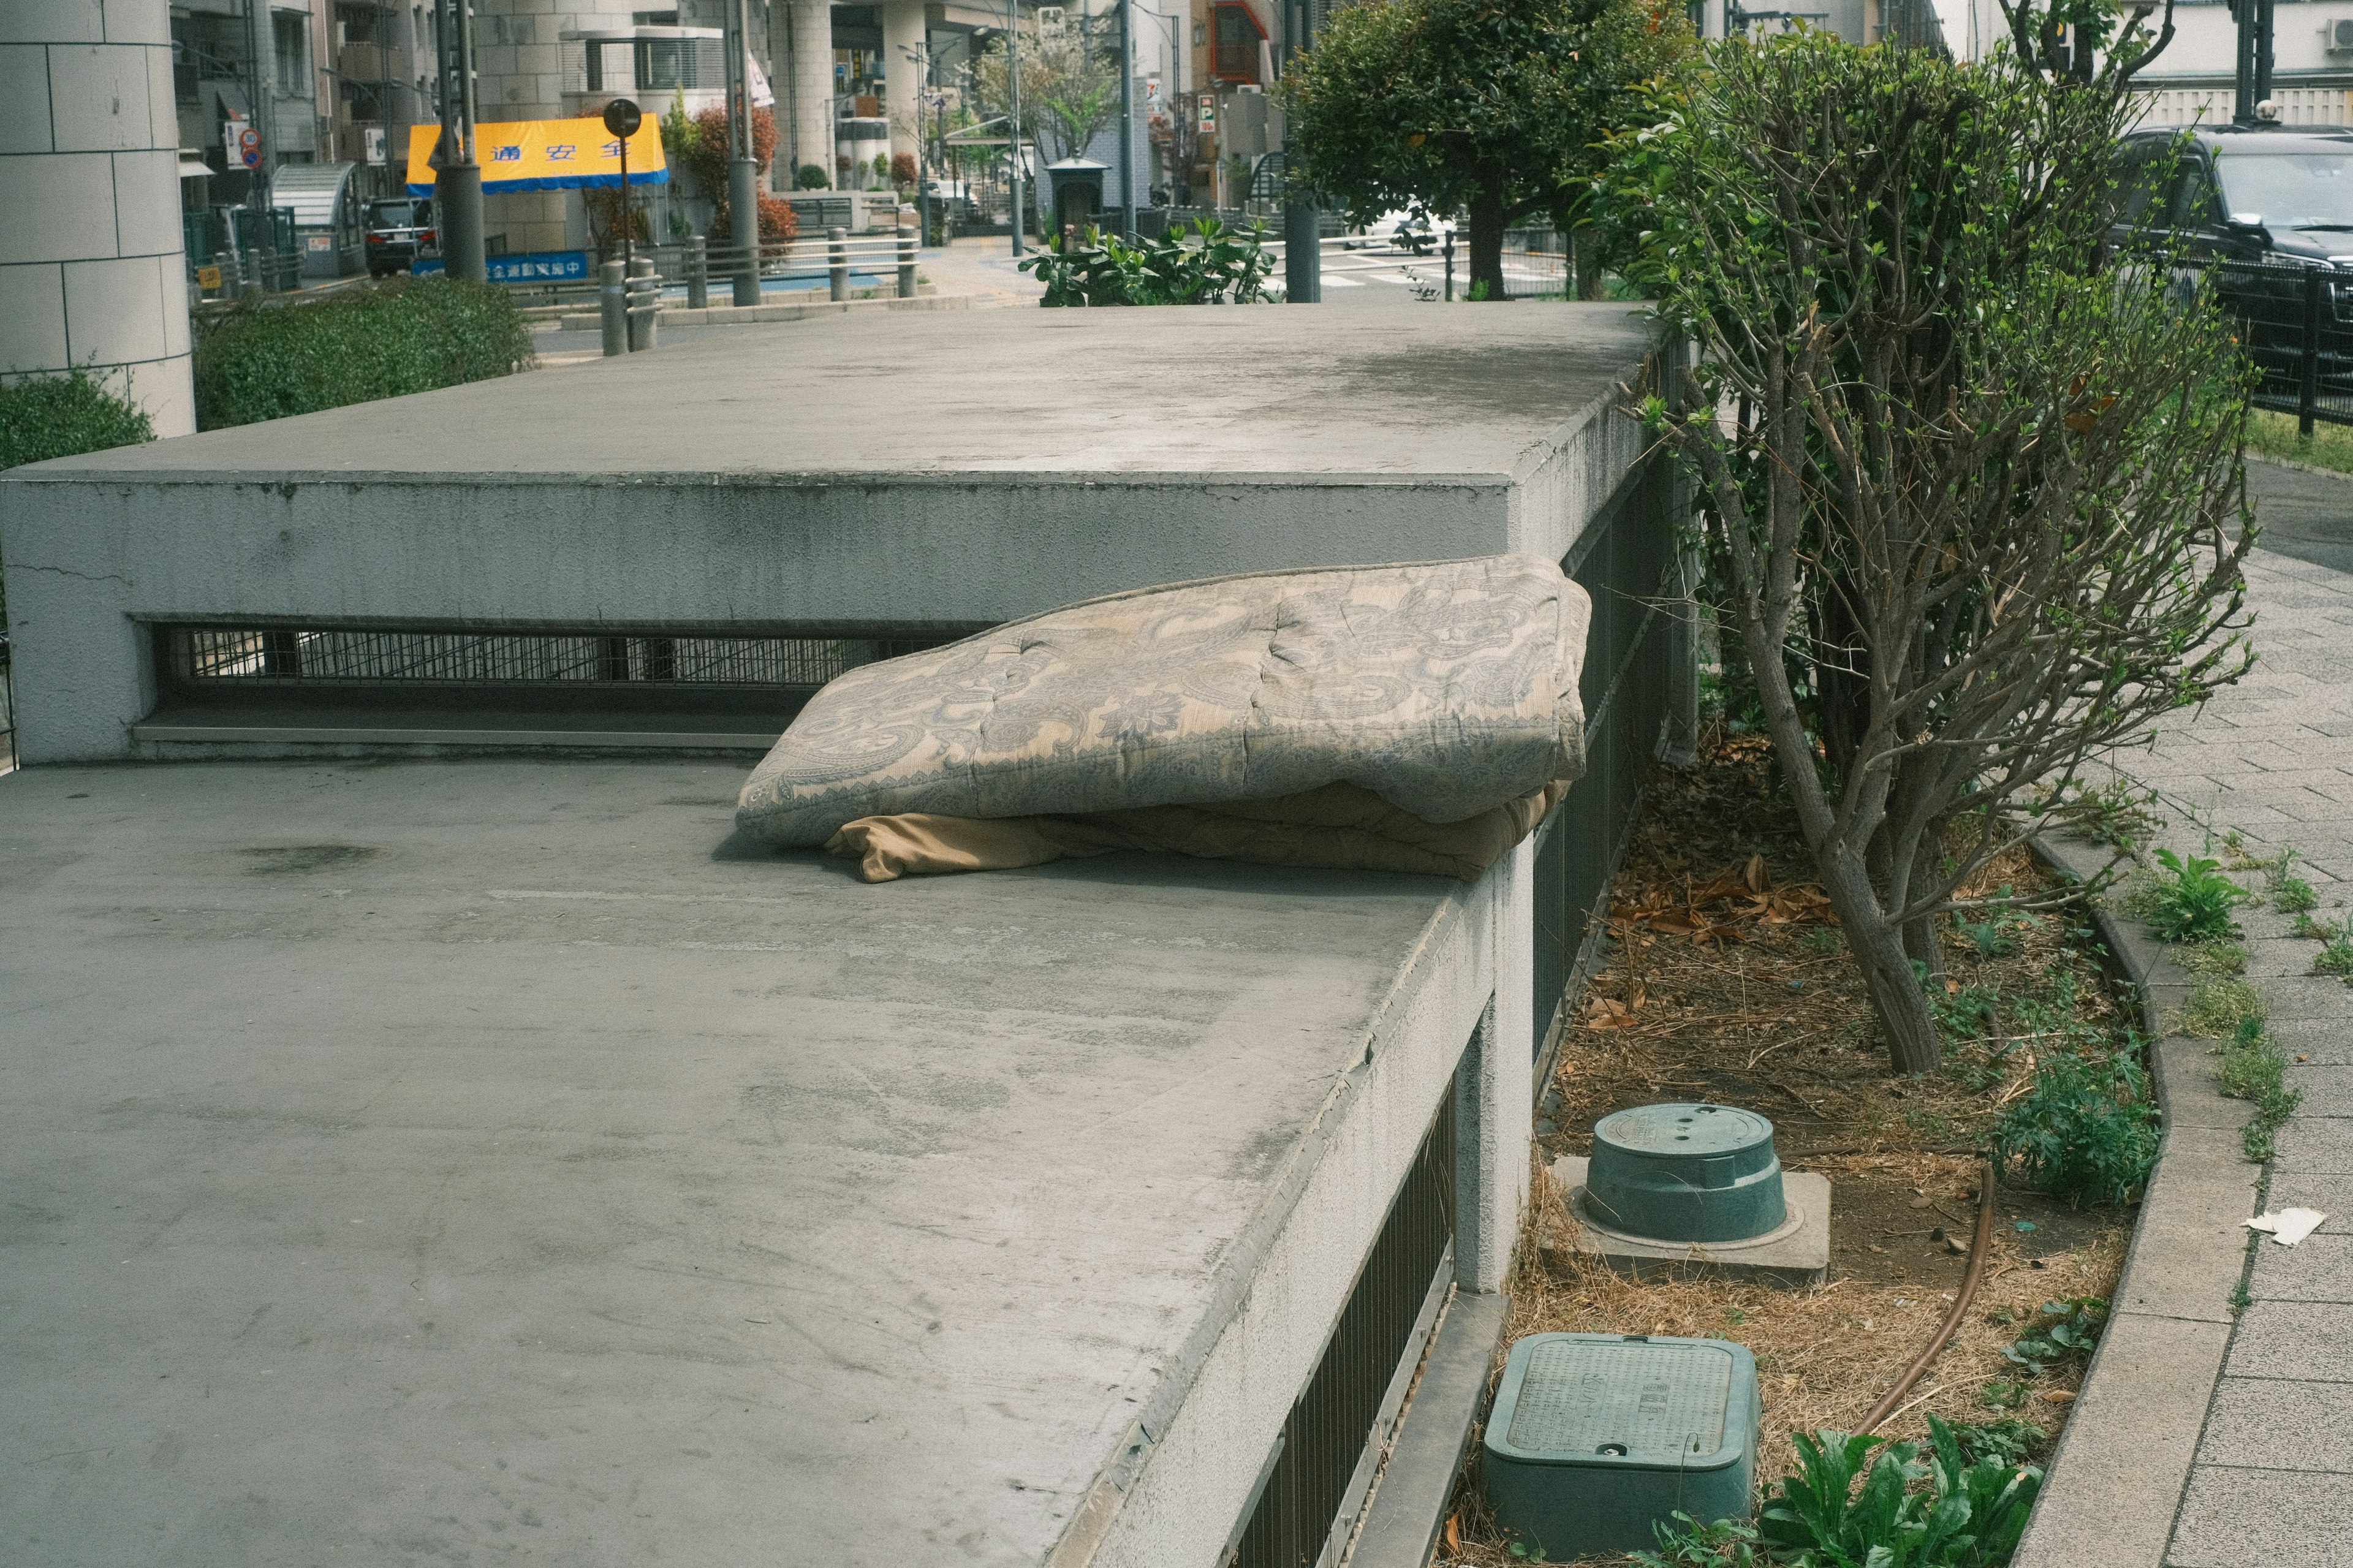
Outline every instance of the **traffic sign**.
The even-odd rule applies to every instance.
[[[260,138],[258,130],[248,127],[239,132],[237,139],[237,150],[239,158],[244,166],[249,169],[258,168],[262,160]]]
[[[605,127],[613,135],[625,139],[634,134],[642,123],[642,111],[634,101],[627,99],[614,99],[605,107],[602,117]]]

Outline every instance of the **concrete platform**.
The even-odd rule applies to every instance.
[[[159,623],[642,630],[651,635],[991,624],[1103,592],[1239,572],[1531,551],[1563,561],[1630,479],[1648,443],[1615,390],[1649,352],[1651,331],[1628,305],[1524,304],[1356,313],[1267,308],[917,312],[813,321],[769,335],[733,334],[677,348],[19,468],[0,477],[0,513],[25,757],[36,763],[149,755],[130,731],[158,705],[152,628]]]
[[[1461,1107],[1462,1281],[1500,1276],[1525,1163],[1526,1053],[1463,1047],[1497,1011],[1525,1039],[1526,960],[1495,967],[1525,852],[1472,888],[1405,876],[1277,871],[1141,856],[870,888],[835,861],[745,851],[730,836],[735,763],[540,762],[30,769],[0,778],[0,1559],[47,1567],[347,1563],[1206,1563],[1217,1553],[1324,1344],[1364,1247],[1449,1084]]]

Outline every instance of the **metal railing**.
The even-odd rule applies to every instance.
[[[1305,1389],[1297,1396],[1220,1568],[1293,1568],[1326,1562],[1335,1533],[1353,1521],[1345,1516],[1383,1405],[1429,1303],[1444,1287],[1435,1277],[1451,1257],[1455,1226],[1456,1102],[1451,1079],[1366,1258]]]
[[[1430,298],[1451,301],[1463,297],[1467,288],[1468,240],[1451,226],[1428,234],[1369,233],[1324,237],[1318,241],[1324,277],[1376,274],[1399,281]],[[1570,292],[1567,249],[1554,231],[1522,228],[1504,232],[1502,258],[1506,299],[1565,296]],[[1264,247],[1278,258],[1287,257],[1287,242],[1270,236]]]
[[[2184,272],[2179,287],[2210,290],[2221,308],[2238,323],[2240,339],[2262,374],[2253,401],[2260,407],[2296,416],[2301,432],[2309,437],[2317,422],[2353,425],[2353,274],[2321,266],[2280,260],[2227,260],[2214,264],[2201,275]]]
[[[854,236],[839,229],[754,245],[710,244],[698,236],[678,244],[643,244],[633,247],[634,259],[649,267],[666,308],[707,309],[714,288],[733,289],[734,305],[763,304],[768,285],[825,282],[829,299],[848,300],[860,287],[888,291],[892,297],[913,297],[919,290],[919,237],[911,221],[889,233]],[[602,308],[604,285],[602,271],[580,280],[516,282],[504,285],[523,309],[543,314]],[[617,249],[603,265],[618,262]]]

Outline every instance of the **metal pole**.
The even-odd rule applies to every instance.
[[[1018,55],[1018,0],[1007,0],[1008,21],[1008,133],[1010,155],[1011,226],[1011,254],[1018,258],[1024,253],[1024,185],[1021,158],[1021,121],[1019,101]]]
[[[2234,124],[2243,126],[2254,124],[2254,107],[2255,0],[2232,0],[2232,14],[2236,23]]]
[[[741,258],[733,270],[733,304],[740,308],[757,305],[761,299],[760,263],[761,230],[758,200],[758,167],[749,88],[751,69],[748,0],[734,0],[729,8],[729,24],[735,35],[731,53],[728,110],[732,154],[729,171],[729,201],[731,212],[731,237]]]
[[[1121,232],[1124,238],[1132,243],[1136,234],[1136,203],[1134,198],[1134,65],[1131,18],[1132,0],[1120,0],[1118,12],[1121,66],[1120,96],[1120,125],[1121,138],[1120,166],[1122,184]]]
[[[251,74],[252,125],[259,139],[260,161],[254,170],[249,205],[266,215],[270,209],[269,196],[271,163],[278,153],[275,107],[275,55],[272,14],[265,0],[247,0],[248,47]]]
[[[840,226],[828,228],[828,247],[830,298],[835,301],[847,300],[849,273],[846,247],[847,228]]]
[[[620,222],[623,242],[625,277],[635,278],[635,261],[633,247],[634,225],[628,182],[628,137],[619,138]]]
[[[2316,408],[2320,339],[2324,305],[2331,291],[2319,268],[2307,268],[2304,279],[2304,301],[2305,312],[2300,374],[2298,421],[2300,436],[2308,439],[2313,436]]]
[[[1443,248],[1445,273],[1444,289],[1444,301],[1452,302],[1454,299],[1454,258],[1455,243],[1453,230],[1450,227],[1443,236]]]
[[[687,240],[688,305],[690,309],[703,310],[709,307],[707,240],[703,235],[692,235]]]
[[[661,281],[654,276],[653,258],[633,258],[628,267],[627,296],[627,340],[630,352],[651,351],[657,347]]]
[[[440,42],[444,67],[440,143],[443,160],[436,180],[437,223],[448,277],[478,283],[487,282],[481,176],[475,156],[470,0],[437,0],[437,13],[444,27]]]
[[[898,297],[912,298],[917,294],[917,237],[909,221],[917,215],[913,205],[901,208],[898,216]]]
[[[2256,104],[2272,100],[2274,58],[2274,0],[2255,0],[2256,16],[2256,36],[2254,52],[2253,95]]]
[[[1293,172],[1287,150],[1284,161],[1287,191],[1284,216],[1285,252],[1285,300],[1293,303],[1320,303],[1320,209]],[[1305,0],[1294,0],[1292,12],[1294,58],[1304,55],[1312,43],[1312,13]]]

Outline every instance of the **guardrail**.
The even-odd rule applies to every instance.
[[[757,245],[709,247],[700,236],[677,247],[686,287],[686,309],[708,309],[713,272],[732,278],[735,307],[759,305],[766,279],[825,277],[830,300],[848,300],[853,263],[881,264],[896,271],[896,297],[912,299],[917,292],[918,234],[903,224],[896,235],[852,237],[841,226],[828,229],[822,243],[822,270],[796,270],[783,258],[797,249],[815,260],[818,255],[799,239],[784,247],[771,242]],[[625,278],[621,259],[601,263],[597,290],[605,355],[654,349],[669,279],[657,271],[658,250],[651,247],[632,258]]]

